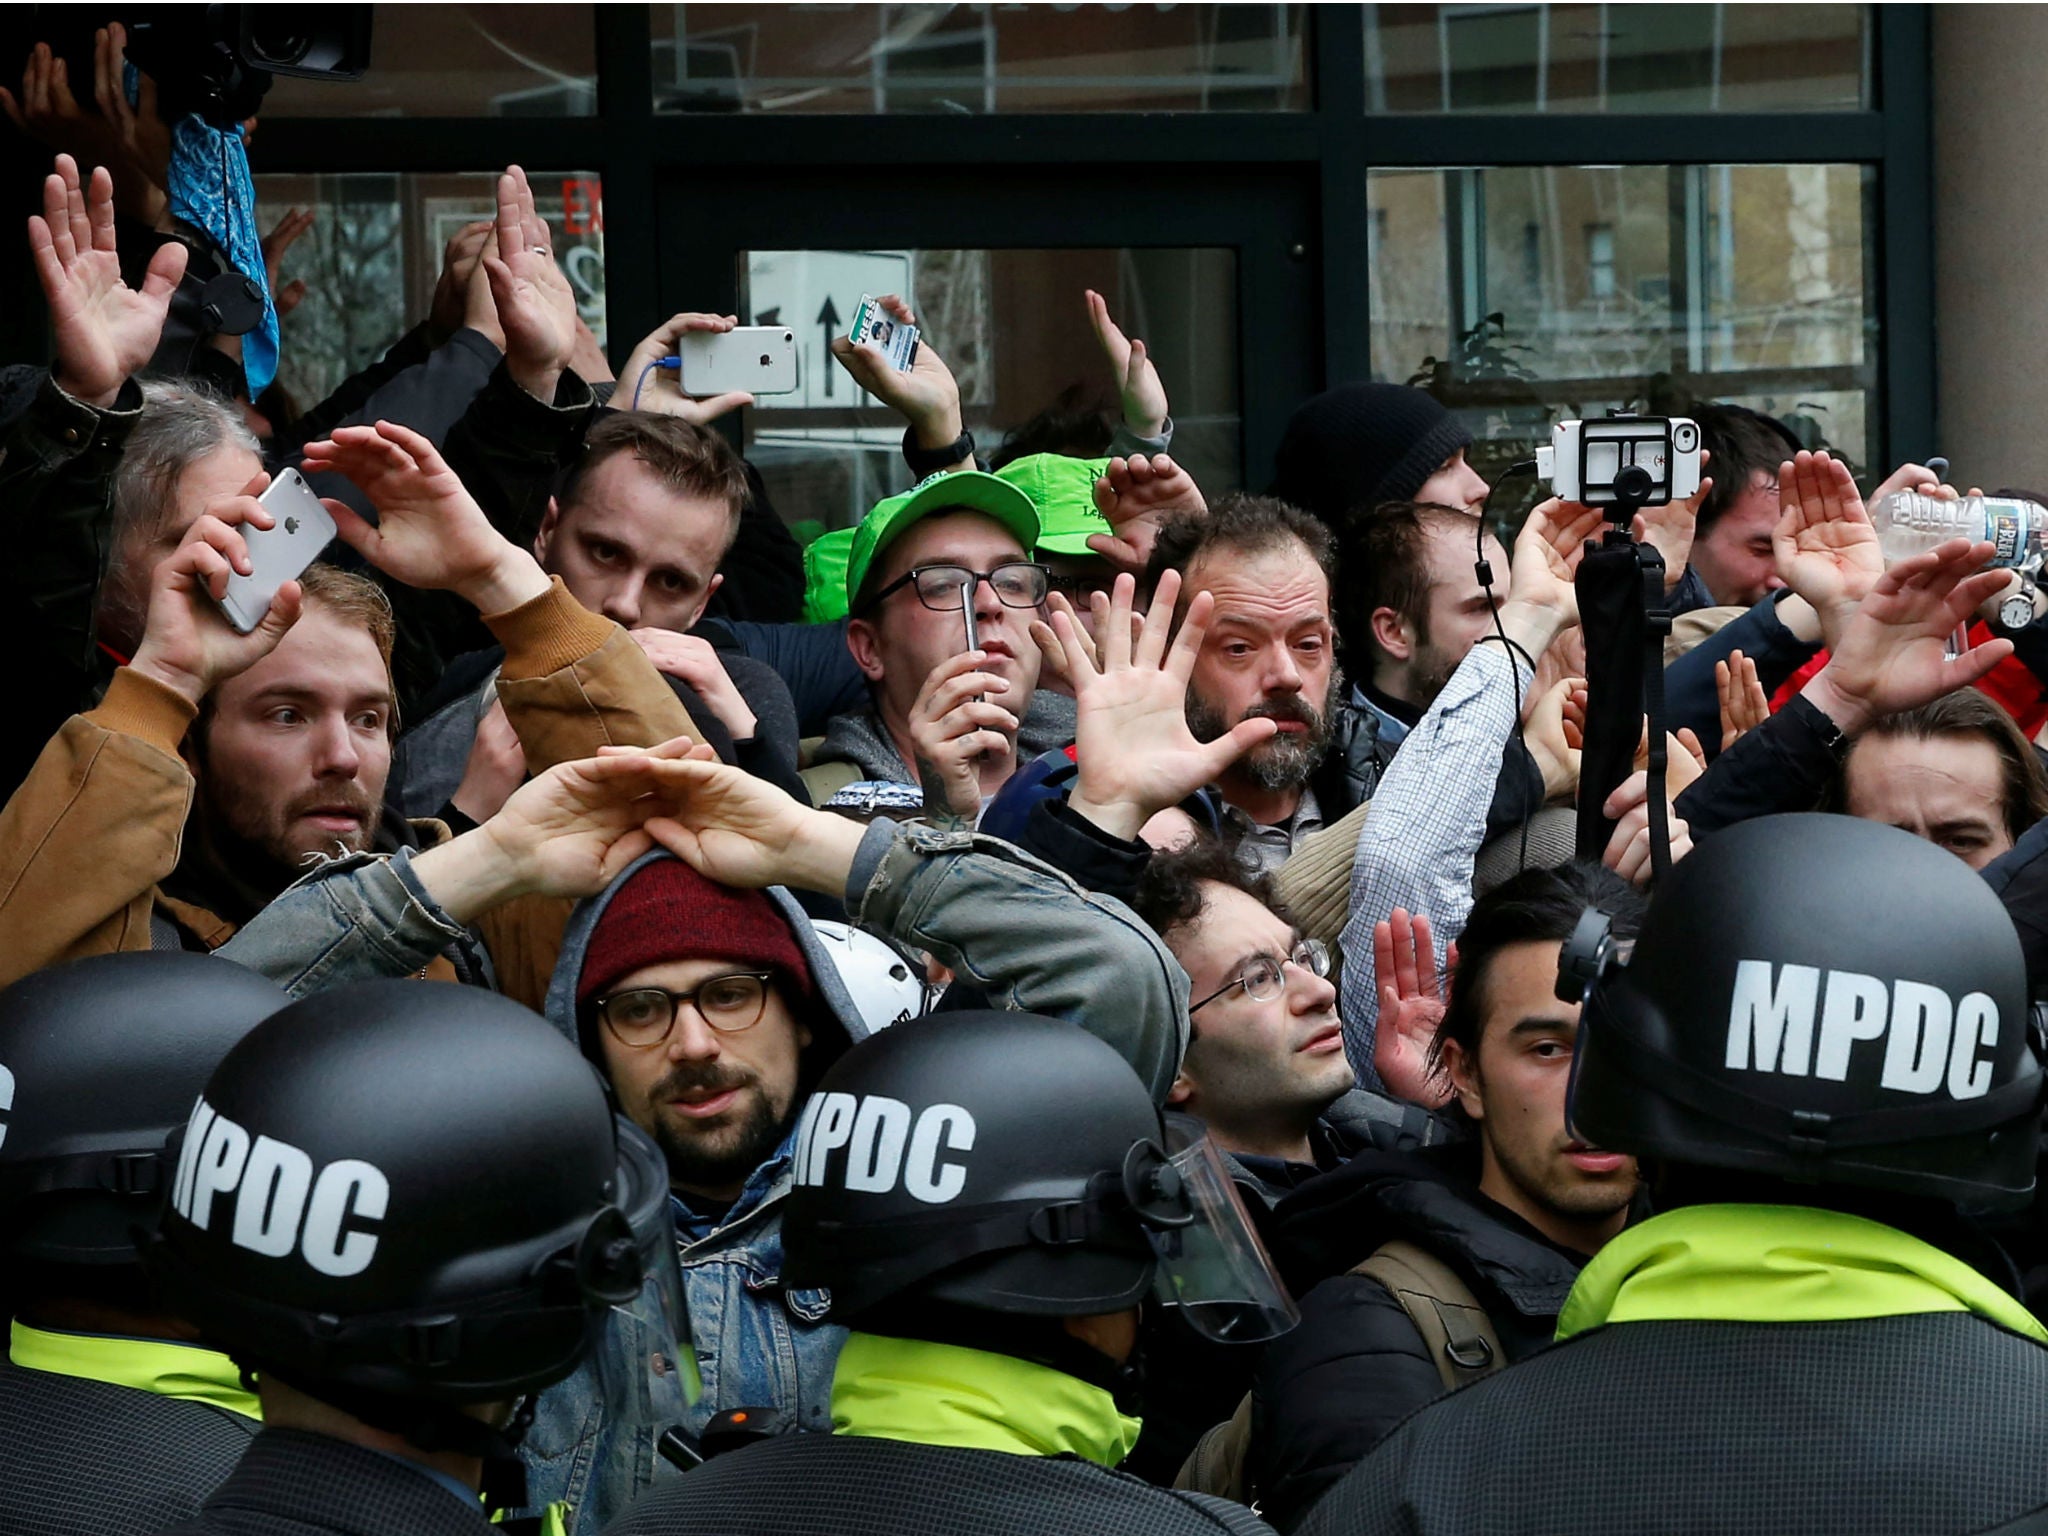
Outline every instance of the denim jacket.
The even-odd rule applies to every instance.
[[[859,846],[844,895],[853,919],[915,949],[927,950],[986,995],[989,1004],[1075,1021],[1116,1048],[1163,1103],[1188,1040],[1188,978],[1158,937],[1123,903],[1094,893],[1007,843],[974,832],[876,820]],[[773,1408],[784,1428],[827,1430],[832,1369],[844,1331],[824,1321],[829,1299],[823,1292],[782,1292],[780,1206],[789,1185],[787,1143],[749,1179],[738,1202],[714,1223],[677,1210],[686,1299],[705,1392],[685,1427],[696,1432],[715,1414],[736,1407]],[[463,930],[439,911],[404,857],[337,860],[299,882],[243,929],[222,953],[266,974],[297,997],[350,980],[410,974]],[[673,1471],[654,1451],[658,1430],[608,1425],[588,1367],[544,1393],[523,1447],[531,1507],[566,1499],[576,1536],[591,1536],[650,1482]],[[604,893],[579,904],[568,923],[545,1011],[581,1047],[574,1002],[584,954],[612,893],[641,866],[636,862]],[[839,1048],[869,1033],[795,899],[773,888],[768,894],[789,921],[826,1007],[843,1027]]]

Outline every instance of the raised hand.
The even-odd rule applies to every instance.
[[[1397,1097],[1432,1109],[1447,1102],[1453,1091],[1447,1074],[1431,1068],[1430,1055],[1445,1006],[1428,916],[1395,907],[1388,918],[1374,924],[1373,943],[1379,999],[1372,1066],[1389,1092]]]
[[[1148,565],[1159,526],[1167,515],[1180,512],[1207,513],[1206,503],[1194,479],[1167,454],[1112,458],[1092,489],[1094,505],[1110,524],[1113,533],[1090,535],[1087,546],[1122,570],[1139,573]]]
[[[670,742],[643,754],[655,762],[663,793],[676,795],[674,809],[646,821],[646,830],[656,841],[707,878],[738,889],[785,885],[840,896],[866,828],[859,822],[803,806],[778,787],[702,755],[681,756]],[[600,755],[628,754],[637,749],[606,747]]]
[[[1123,419],[1127,428],[1136,436],[1154,439],[1163,433],[1169,416],[1169,404],[1165,389],[1143,340],[1128,339],[1110,316],[1104,296],[1090,289],[1084,293],[1091,323],[1117,382]]]
[[[1546,800],[1555,801],[1575,795],[1581,766],[1583,738],[1583,715],[1586,686],[1584,678],[1564,677],[1538,695],[1524,728],[1524,740],[1543,777]],[[1566,710],[1576,700],[1579,722],[1576,732],[1567,731]]]
[[[1947,655],[1947,640],[1981,602],[2005,583],[2005,571],[1981,569],[1994,553],[1992,545],[1957,538],[1884,570],[1846,623],[1828,661],[1802,692],[1846,733],[1857,732],[1878,716],[1912,709],[1975,682],[2013,652],[2011,640],[1992,638],[1955,657]]]
[[[430,309],[428,322],[430,334],[437,343],[443,342],[468,324],[499,341],[503,337],[496,331],[494,303],[490,300],[487,273],[482,279],[482,308],[490,314],[489,328],[475,324],[470,297],[472,281],[480,271],[480,259],[487,241],[495,231],[494,220],[475,220],[463,226],[447,242]]]
[[[1515,541],[1511,557],[1510,595],[1500,610],[1501,627],[1534,658],[1548,649],[1559,630],[1577,623],[1578,614],[1573,580],[1587,540],[1606,521],[1601,510],[1551,499],[1532,509]]]
[[[928,789],[939,789],[952,814],[971,821],[980,812],[983,769],[1014,757],[1018,717],[990,696],[1009,693],[1011,684],[997,674],[978,670],[987,653],[977,649],[946,658],[932,669],[908,713],[908,730]]]
[[[554,765],[513,791],[500,810],[479,827],[505,859],[521,892],[575,898],[598,893],[655,844],[642,825],[652,816],[673,814],[681,808],[682,788],[661,774],[661,760],[649,754],[629,752]],[[678,737],[682,749],[713,757],[711,750]]]
[[[1654,874],[1649,819],[1648,773],[1637,770],[1612,792],[1602,807],[1605,816],[1618,822],[1601,859],[1609,868],[1639,887],[1647,886]],[[1666,791],[1670,859],[1674,863],[1692,849],[1688,823],[1668,809],[1668,800],[1676,798],[1677,786],[1667,782]]]
[[[267,278],[276,312],[281,319],[302,302],[309,290],[303,279],[280,284],[282,261],[290,247],[311,229],[317,218],[314,210],[288,209],[261,243]]]
[[[185,271],[187,248],[175,241],[166,242],[152,257],[140,293],[122,282],[115,237],[112,179],[103,167],[93,170],[89,190],[82,190],[77,166],[69,155],[58,155],[55,172],[44,181],[44,214],[29,218],[29,246],[47,302],[56,339],[55,382],[71,396],[97,408],[112,405],[125,379],[149,362],[158,345],[170,299]]]
[[[554,260],[549,224],[535,210],[534,198],[523,169],[514,164],[497,179],[496,253],[486,250],[481,260],[489,280],[499,322],[506,339],[506,367],[514,382],[533,397],[552,404],[560,375],[568,366],[577,345],[577,313],[573,289]]]
[[[1717,661],[1715,669],[1722,733],[1720,750],[1726,751],[1746,732],[1762,724],[1769,716],[1768,700],[1762,688],[1754,661],[1737,649],[1725,660]]]
[[[374,426],[344,426],[303,450],[306,473],[340,473],[356,484],[376,507],[380,521],[372,525],[339,500],[325,500],[340,537],[384,573],[417,588],[454,590],[487,615],[505,612],[547,591],[549,583],[531,554],[513,547],[493,526],[428,439],[399,424],[379,420]]]
[[[450,803],[473,822],[481,823],[499,812],[509,797],[526,780],[527,768],[523,746],[511,724],[503,700],[495,700],[479,721],[461,781],[450,798]]]
[[[737,326],[737,316],[683,311],[670,317],[636,345],[626,362],[622,376],[631,390],[630,409],[674,416],[702,426],[735,409],[755,404],[752,393],[732,392],[704,398],[691,397],[682,392],[679,371],[653,367],[660,358],[676,354],[684,333],[727,333]]]
[[[1632,525],[1632,535],[1637,541],[1651,544],[1663,558],[1665,591],[1674,590],[1683,578],[1694,539],[1699,509],[1714,487],[1712,477],[1703,477],[1695,493],[1685,500],[1648,508],[1637,514]],[[1712,456],[1707,450],[1701,450],[1702,463]]]
[[[231,575],[249,575],[253,568],[240,527],[270,529],[275,521],[255,496],[268,484],[268,475],[259,475],[238,495],[214,500],[193,525],[178,548],[154,568],[143,637],[129,666],[196,705],[220,683],[242,672],[270,653],[300,616],[301,594],[297,581],[283,583],[256,629],[245,635],[236,631],[218,605]]]
[[[831,340],[832,354],[861,387],[903,416],[913,428],[918,446],[935,451],[956,442],[964,431],[958,384],[949,368],[930,345],[929,338],[921,335],[909,370],[897,371],[886,361],[880,349],[869,343],[856,347],[849,336]],[[914,314],[899,296],[885,295],[878,301],[883,310],[901,324],[916,324]],[[973,467],[964,460],[960,467]]]
[[[1192,600],[1177,635],[1172,635],[1173,614],[1182,579],[1172,570],[1163,573],[1142,624],[1133,625],[1134,580],[1128,573],[1117,576],[1111,595],[1096,594],[1098,662],[1083,642],[1077,616],[1062,594],[1052,598],[1051,633],[1066,656],[1077,707],[1076,754],[1080,775],[1069,805],[1112,835],[1131,840],[1150,817],[1213,781],[1245,752],[1276,735],[1280,723],[1264,717],[1246,720],[1211,742],[1198,741],[1186,723],[1186,693],[1214,602],[1212,594],[1201,592]],[[1047,625],[1033,621],[1033,638]]]
[[[1883,572],[1884,562],[1880,542],[1847,465],[1827,454],[1802,451],[1780,468],[1781,517],[1773,532],[1773,543],[1779,577],[1818,613],[1824,644],[1834,647],[1855,610]]]

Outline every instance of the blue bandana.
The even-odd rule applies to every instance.
[[[237,270],[252,279],[263,292],[264,310],[260,324],[242,337],[242,363],[251,400],[271,383],[277,372],[280,344],[279,321],[270,291],[254,211],[255,193],[246,151],[239,130],[221,130],[194,113],[181,118],[174,127],[167,189],[170,214],[207,233],[228,255]]]

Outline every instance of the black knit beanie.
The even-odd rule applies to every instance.
[[[1410,499],[1446,459],[1473,440],[1467,427],[1422,388],[1386,383],[1341,385],[1302,404],[1291,417],[1276,456],[1276,475],[1271,494],[1316,516],[1334,529],[1342,529],[1347,514],[1357,508]]]

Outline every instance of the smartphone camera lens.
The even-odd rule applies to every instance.
[[[1692,452],[1697,446],[1697,429],[1689,424],[1679,426],[1675,431],[1673,439],[1675,449],[1681,452]]]

